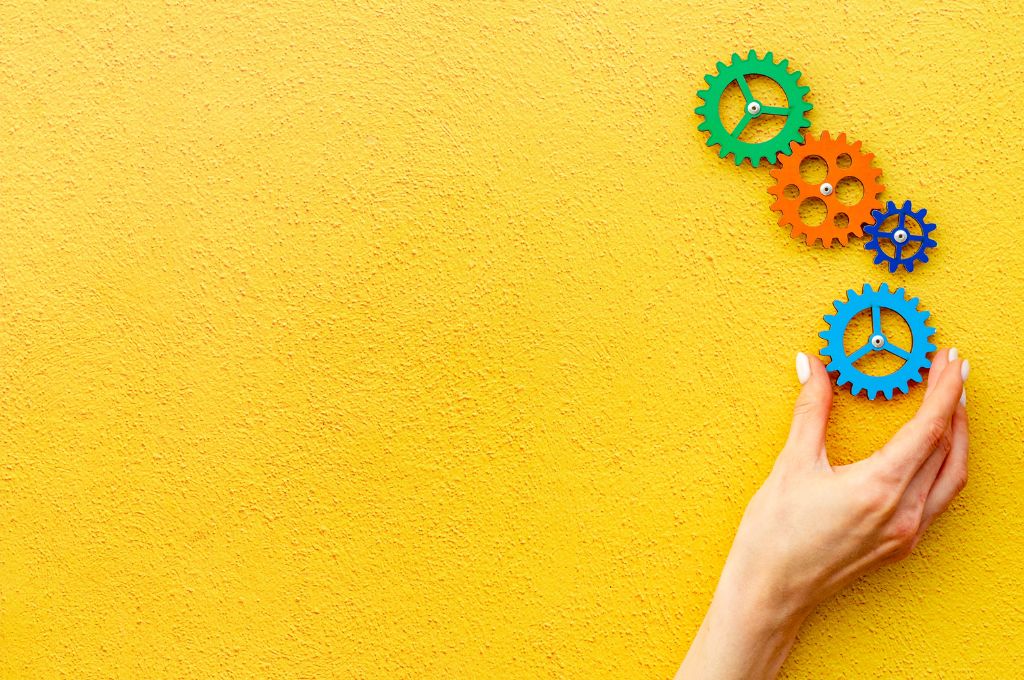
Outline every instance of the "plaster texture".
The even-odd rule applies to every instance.
[[[665,678],[674,672],[707,604],[745,503],[772,466],[795,398],[794,353],[814,350],[833,299],[863,282],[903,284],[932,311],[939,345],[956,345],[973,364],[968,390],[973,431],[970,485],[909,560],[858,582],[808,620],[783,678],[1013,678],[1024,665],[1022,315],[1024,307],[1019,191],[1023,184],[1024,64],[1021,2],[444,2],[12,2],[0,11],[0,677]],[[933,261],[910,275],[886,275],[859,246],[810,249],[775,224],[767,168],[736,167],[705,148],[693,111],[704,74],[720,59],[751,48],[786,56],[811,88],[811,131],[845,132],[876,155],[888,199],[913,199],[939,226]],[[919,404],[922,389],[888,404],[837,393],[830,452],[836,463],[858,459],[882,444]]]

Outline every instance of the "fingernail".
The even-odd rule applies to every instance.
[[[796,356],[796,369],[798,380],[801,385],[806,384],[810,377],[811,372],[809,360],[806,354],[799,352]]]
[[[948,350],[948,361],[955,361],[958,357],[958,351],[955,347]]]
[[[964,387],[960,400],[960,404],[964,406],[966,406],[966,401],[967,401],[965,388]]]
[[[968,360],[963,360],[961,368],[961,372],[962,380],[965,381],[967,380],[970,370],[970,365]]]

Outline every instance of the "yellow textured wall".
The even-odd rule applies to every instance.
[[[0,669],[1,677],[668,677],[702,617],[745,501],[772,466],[796,391],[792,355],[820,347],[821,316],[847,287],[886,280],[907,286],[933,312],[939,343],[958,346],[974,367],[968,387],[973,428],[971,485],[910,560],[861,581],[810,619],[783,675],[787,678],[1010,678],[1024,663],[1021,325],[1024,260],[1019,244],[1024,88],[1020,2],[848,3],[402,3],[14,2],[0,8]],[[811,88],[813,130],[846,131],[876,155],[890,199],[912,198],[936,219],[940,245],[931,263],[910,276],[886,276],[859,247],[809,250],[774,224],[767,169],[737,168],[705,148],[693,111],[702,79],[718,59],[751,47],[789,57]],[[840,463],[865,455],[914,410],[921,390],[889,404],[838,395],[832,451]]]

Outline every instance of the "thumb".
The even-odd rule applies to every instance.
[[[786,449],[797,454],[817,458],[823,449],[833,395],[832,385],[824,365],[816,358],[801,352],[796,355],[796,369],[798,379],[803,385],[794,408],[793,419]]]

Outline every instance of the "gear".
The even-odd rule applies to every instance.
[[[763,159],[774,164],[779,154],[789,154],[791,143],[802,138],[802,129],[811,125],[805,114],[813,107],[802,98],[810,91],[808,87],[799,85],[800,71],[789,72],[787,59],[776,65],[771,51],[760,59],[752,49],[745,60],[734,54],[729,65],[719,62],[717,75],[704,75],[709,87],[696,93],[704,102],[695,112],[704,118],[698,129],[709,133],[706,146],[720,145],[720,158],[733,153],[735,165],[740,165],[745,158],[756,168]],[[737,82],[746,102],[746,113],[731,132],[725,130],[720,113],[721,96],[732,82]],[[763,115],[785,116],[785,123],[781,131],[771,139],[760,142],[745,142],[738,139],[750,120]],[[762,75],[774,81],[786,95],[787,103],[785,107],[765,106],[753,97],[746,76]]]
[[[887,284],[883,283],[876,292],[869,284],[864,284],[861,295],[852,290],[847,291],[848,302],[834,301],[836,314],[823,317],[829,328],[818,335],[827,342],[820,354],[832,358],[826,367],[829,372],[838,372],[837,385],[851,384],[851,393],[856,395],[865,390],[872,401],[882,392],[887,400],[892,398],[895,389],[908,394],[910,382],[922,382],[921,371],[931,366],[930,353],[937,349],[930,339],[936,330],[926,325],[930,312],[918,310],[918,298],[907,300],[903,287],[891,293]],[[854,367],[854,363],[872,351],[885,351],[904,360],[904,364],[895,372],[884,376],[871,376]],[[872,313],[872,334],[864,345],[849,355],[845,352],[844,338],[848,324],[856,315],[870,309]],[[881,311],[884,307],[900,315],[911,331],[911,349],[905,350],[891,343],[882,331]]]
[[[779,226],[791,225],[793,238],[805,237],[808,245],[813,245],[820,239],[824,247],[829,248],[835,240],[846,246],[850,236],[863,236],[863,227],[872,221],[872,212],[882,206],[879,196],[885,187],[878,181],[882,171],[872,165],[873,154],[861,152],[861,141],[849,143],[842,132],[834,141],[826,130],[817,140],[810,136],[801,144],[793,142],[790,154],[780,159],[780,166],[771,170],[770,174],[778,182],[767,191],[777,198],[771,207],[780,213]],[[799,211],[801,205],[812,197],[823,200],[828,212],[819,226],[808,225],[801,219]],[[809,183],[801,177],[800,166],[802,161],[811,157],[820,157],[828,166],[826,176],[822,183]],[[864,188],[862,199],[854,205],[846,205],[838,199],[835,192],[840,182],[848,178],[856,178]],[[786,195],[788,190],[791,195],[795,188],[796,194],[792,199]],[[849,158],[849,163],[841,166],[840,161]]]
[[[865,249],[875,251],[874,264],[888,263],[890,273],[895,273],[901,264],[909,273],[914,270],[915,262],[925,263],[929,261],[927,249],[939,245],[930,236],[937,226],[926,221],[927,210],[923,209],[918,212],[914,212],[910,201],[905,201],[898,210],[893,202],[889,201],[884,212],[877,210],[872,210],[873,223],[865,226],[864,231],[872,237],[865,245]],[[897,226],[891,231],[881,231],[885,220],[898,215],[899,219]],[[909,257],[902,254],[906,245],[911,243],[917,243],[916,249]],[[912,233],[905,223],[909,217],[920,230],[920,234]],[[891,256],[882,246],[882,240],[890,241],[894,250]]]

